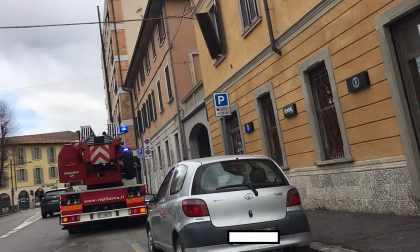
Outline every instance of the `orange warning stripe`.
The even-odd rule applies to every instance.
[[[126,204],[139,203],[144,202],[144,196],[140,196],[142,197],[128,198],[127,198],[126,202],[128,203]]]
[[[78,205],[62,206],[61,211],[69,211],[80,210],[82,209],[82,205],[80,204]]]

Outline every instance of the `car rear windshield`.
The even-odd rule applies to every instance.
[[[46,192],[45,194],[46,198],[47,196],[49,197],[56,196],[60,194],[62,194],[66,192],[66,190],[56,190],[58,191],[54,191]]]
[[[264,159],[243,159],[239,160],[224,161],[203,165],[197,169],[193,182],[192,195],[213,193],[236,190],[245,190],[251,187],[256,189],[261,188],[289,185],[287,180],[276,164],[270,160]]]

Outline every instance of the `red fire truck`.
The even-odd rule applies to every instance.
[[[125,147],[118,136],[125,128],[119,130],[113,125],[108,125],[108,132],[98,137],[94,134],[90,126],[82,126],[79,132],[80,139],[77,143],[65,144],[58,155],[60,182],[66,184],[67,192],[60,195],[60,223],[63,229],[67,229],[70,234],[78,232],[88,224],[96,221],[134,217],[145,217],[147,213],[145,198],[147,191],[145,184],[138,184],[135,177],[136,167],[133,155],[130,149]]]

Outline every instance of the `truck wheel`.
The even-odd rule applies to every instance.
[[[67,230],[70,235],[75,234],[82,232],[82,227],[80,226],[75,226],[71,227],[68,227]]]
[[[125,175],[125,179],[130,180],[134,178],[135,177],[134,164],[134,158],[132,152],[123,154],[123,171]]]

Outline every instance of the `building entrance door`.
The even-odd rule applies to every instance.
[[[392,36],[394,41],[403,80],[405,94],[409,108],[412,124],[417,142],[418,151],[420,152],[420,8],[392,25]]]

